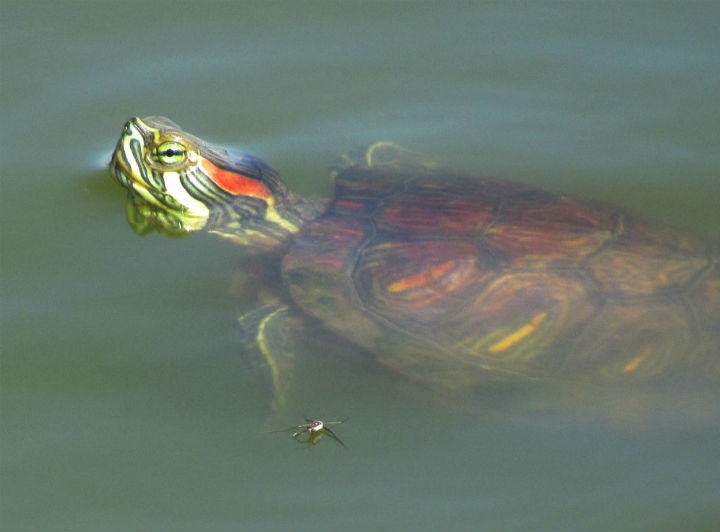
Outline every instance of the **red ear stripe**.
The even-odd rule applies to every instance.
[[[200,163],[203,170],[215,183],[218,186],[231,194],[256,197],[269,201],[271,196],[270,192],[264,184],[257,180],[235,172],[219,168],[207,159],[202,159]]]

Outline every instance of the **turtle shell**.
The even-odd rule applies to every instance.
[[[717,252],[707,240],[610,206],[577,200],[519,184],[449,173],[445,170],[349,167],[336,177],[336,197],[327,211],[304,228],[283,260],[283,276],[292,298],[304,311],[322,321],[329,329],[373,353],[386,366],[412,378],[438,383],[448,388],[463,388],[491,378],[582,378],[616,381],[659,378],[691,372],[716,378],[720,370],[720,271]]]

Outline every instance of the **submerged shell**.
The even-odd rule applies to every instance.
[[[400,171],[395,169],[350,167],[336,178],[336,198],[326,213],[309,224],[294,243],[283,262],[283,272],[294,302],[335,332],[374,353],[383,364],[413,378],[435,381],[449,388],[463,388],[489,378],[520,376],[541,378],[568,377],[612,381],[655,378],[682,373],[719,374],[720,273],[717,254],[705,240],[610,206],[581,201],[518,184],[429,170]]]

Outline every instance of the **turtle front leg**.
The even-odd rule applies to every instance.
[[[302,328],[302,319],[288,305],[270,303],[239,317],[238,320],[243,338],[243,343],[248,351],[260,355],[264,368],[269,374],[273,392],[271,407],[275,414],[282,412],[287,403],[287,397],[292,379],[295,363],[295,355],[294,348],[298,334]]]

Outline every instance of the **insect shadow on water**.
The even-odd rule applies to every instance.
[[[347,447],[329,426],[338,425],[346,422],[348,417],[337,421],[329,421],[315,420],[305,417],[307,423],[298,425],[285,429],[272,432],[292,432],[292,437],[298,442],[308,446],[308,448],[317,444],[325,434],[345,448]],[[302,438],[303,434],[307,434],[306,438]]]

